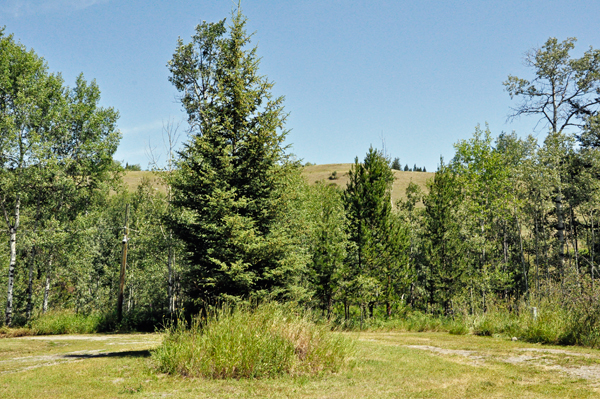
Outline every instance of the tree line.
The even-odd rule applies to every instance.
[[[5,33],[0,34],[0,148],[2,160],[0,195],[8,242],[0,256],[4,269],[0,282],[5,289],[5,325],[21,324],[50,309],[71,309],[77,312],[113,312],[116,306],[126,204],[130,204],[126,285],[122,303],[128,322],[139,327],[156,325],[164,317],[181,311],[192,313],[220,303],[268,299],[298,302],[321,310],[326,317],[352,320],[376,316],[393,317],[409,309],[450,316],[459,313],[477,314],[502,301],[512,309],[543,298],[577,302],[584,298],[597,307],[598,218],[600,53],[591,48],[578,60],[570,57],[575,41],[550,39],[526,58],[536,77],[530,80],[509,76],[504,84],[509,94],[519,101],[512,116],[537,115],[549,130],[544,140],[504,132],[494,137],[487,127],[477,127],[471,139],[457,141],[454,158],[441,162],[425,190],[411,182],[402,201],[392,202],[393,169],[400,169],[399,159],[391,160],[381,151],[370,147],[363,160],[355,159],[345,190],[323,181],[309,186],[301,176],[302,165],[287,150],[283,98],[272,96],[273,83],[259,73],[260,59],[245,30],[246,17],[236,8],[228,21],[199,24],[189,44],[180,39],[168,67],[187,117],[187,140],[178,153],[170,145],[167,168],[156,171],[167,192],[158,191],[148,179],[133,192],[126,191],[120,178],[124,169],[111,160],[120,138],[115,109],[99,107],[100,89],[80,76],[74,88],[66,87],[59,74],[50,74],[44,60]],[[173,130],[167,125],[166,134],[172,139]]]

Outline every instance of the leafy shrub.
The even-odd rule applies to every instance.
[[[354,351],[353,341],[344,335],[333,333],[327,324],[315,324],[308,314],[290,306],[268,303],[252,308],[245,306],[239,306],[235,308],[225,307],[210,313],[206,318],[196,317],[189,329],[181,322],[166,329],[166,336],[161,346],[152,353],[160,371],[168,373],[215,378],[255,378],[275,376],[285,374],[313,374],[323,372],[336,372],[346,363]]]

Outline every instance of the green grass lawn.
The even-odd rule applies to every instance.
[[[0,339],[0,398],[110,398],[120,397],[217,398],[505,398],[583,398],[600,396],[600,351],[573,347],[551,347],[469,335],[456,336],[445,333],[402,333],[374,332],[358,334],[358,353],[353,366],[341,372],[314,377],[286,377],[258,380],[219,380],[193,379],[162,374],[156,371],[150,354],[163,337],[158,334],[55,336],[44,336]]]

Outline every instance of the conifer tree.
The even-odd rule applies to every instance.
[[[346,210],[348,219],[349,240],[355,244],[356,251],[353,264],[354,274],[354,288],[361,305],[368,303],[371,308],[377,299],[382,297],[385,302],[389,313],[394,290],[392,286],[396,280],[399,254],[405,249],[406,234],[392,217],[391,192],[394,176],[388,161],[382,153],[370,147],[363,163],[359,163],[357,157],[349,175],[349,181],[345,193]]]
[[[188,115],[191,137],[181,153],[179,168],[172,182],[175,206],[181,210],[181,218],[173,221],[174,232],[185,243],[188,254],[189,266],[185,280],[190,297],[197,301],[211,301],[221,298],[237,300],[248,297],[252,294],[285,293],[296,273],[298,264],[292,260],[286,247],[289,238],[281,224],[285,211],[284,193],[286,178],[298,165],[287,161],[282,143],[285,139],[283,97],[273,98],[271,91],[274,84],[258,73],[259,60],[255,48],[249,48],[250,37],[245,30],[246,19],[239,8],[232,12],[231,25],[227,27],[225,20],[215,23],[204,22],[197,27],[191,43],[185,44],[180,39],[172,59],[168,65],[172,75],[169,79],[182,94],[181,101]]]
[[[451,312],[451,299],[460,287],[465,270],[461,260],[463,253],[456,211],[460,202],[460,189],[455,175],[441,160],[439,169],[436,173],[433,180],[428,182],[429,193],[423,200],[425,205],[424,218],[425,264],[424,283],[428,296],[428,302],[430,306],[441,304],[445,315]]]

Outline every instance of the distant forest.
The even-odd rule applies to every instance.
[[[139,165],[120,165],[112,160],[121,136],[117,127],[118,111],[99,106],[100,88],[80,75],[74,87],[67,87],[59,74],[50,73],[44,60],[4,31],[0,31],[0,201],[6,241],[0,256],[0,300],[6,305],[1,324],[17,327],[50,310],[67,309],[83,314],[117,314],[133,328],[153,328],[174,314],[192,314],[217,304],[267,300],[291,301],[318,310],[323,316],[341,321],[403,315],[408,309],[441,316],[482,314],[501,305],[512,311],[544,301],[566,309],[586,307],[593,318],[600,313],[597,263],[600,259],[600,51],[590,48],[579,58],[570,57],[576,39],[552,39],[527,54],[532,79],[509,76],[503,85],[515,103],[511,116],[536,118],[547,130],[543,140],[505,132],[494,136],[486,126],[476,126],[470,139],[457,141],[453,159],[441,160],[425,191],[411,183],[402,200],[392,203],[393,170],[427,171],[423,167],[403,165],[372,147],[354,161],[345,190],[326,180],[310,186],[301,176],[302,165],[287,151],[283,98],[272,96],[273,83],[259,73],[260,58],[245,28],[245,16],[234,12],[230,21],[199,24],[190,42],[179,40],[167,69],[187,116],[187,140],[179,151],[170,145],[167,166],[157,170],[167,192],[154,189],[145,179],[133,193],[126,190],[122,182],[124,170],[140,170]],[[165,128],[166,143],[175,143],[176,129],[170,125]]]

